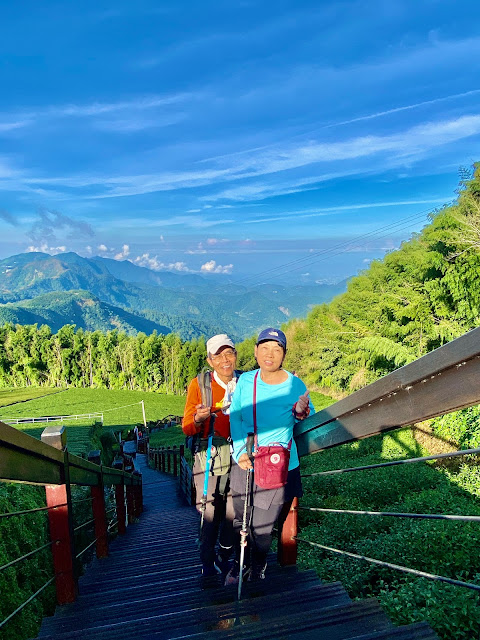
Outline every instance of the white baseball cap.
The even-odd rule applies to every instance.
[[[228,346],[235,350],[235,344],[227,334],[219,334],[212,337],[207,341],[206,346],[208,356],[217,354],[220,348],[224,346]]]

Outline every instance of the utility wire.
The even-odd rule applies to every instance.
[[[256,281],[269,274],[276,277],[284,273],[297,270],[305,267],[312,263],[325,257],[329,258],[340,254],[353,245],[362,240],[377,238],[382,233],[397,230],[404,230],[424,217],[428,213],[432,212],[432,209],[427,209],[406,217],[394,223],[389,224],[367,233],[338,244],[330,248],[315,252],[309,254],[278,266],[257,273],[250,276],[245,276],[235,281],[234,284],[241,284],[250,280]],[[255,286],[253,283],[248,286]]]

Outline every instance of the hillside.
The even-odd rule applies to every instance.
[[[45,323],[55,330],[61,326],[74,323],[83,328],[104,330],[116,327],[131,333],[142,331],[177,332],[184,340],[227,330],[236,340],[249,335],[263,326],[278,325],[292,317],[304,316],[312,306],[330,299],[345,288],[345,283],[292,288],[269,285],[248,289],[214,276],[206,278],[196,274],[179,274],[167,272],[155,272],[126,261],[118,261],[102,258],[84,258],[74,253],[68,253],[51,256],[44,253],[34,252],[12,256],[0,261],[0,304],[0,320],[24,324]],[[42,296],[55,293],[49,297]]]
[[[290,344],[288,363],[291,368],[296,369],[312,388],[327,388],[341,393],[355,390],[457,337],[480,323],[480,180],[480,167],[476,166],[472,179],[461,183],[457,202],[432,215],[431,223],[402,246],[349,282],[347,292],[327,304],[317,307],[303,320],[292,321],[287,328]]]
[[[117,329],[124,331],[128,334],[136,333],[140,331],[149,334],[155,331],[159,333],[166,334],[172,330],[168,327],[117,307],[102,302],[87,291],[77,291],[73,290],[66,292],[52,292],[40,295],[30,300],[0,305],[0,325],[9,322],[25,325],[30,324],[46,324],[55,332],[66,324],[74,324],[81,329],[106,331]]]

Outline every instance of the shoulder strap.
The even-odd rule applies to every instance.
[[[257,371],[254,378],[253,389],[253,412],[254,434],[254,442],[255,450],[258,450],[258,446],[257,423],[256,406],[257,384],[257,380],[259,371]],[[290,452],[292,444],[293,435],[288,444],[287,448]]]
[[[197,378],[201,394],[202,403],[207,407],[212,407],[212,396],[211,373],[209,370],[204,370],[198,374]]]
[[[257,386],[258,370],[254,376],[253,391],[253,412],[254,434],[254,445],[256,451],[258,448],[257,424],[256,409],[256,396]]]

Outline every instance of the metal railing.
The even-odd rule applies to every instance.
[[[388,431],[480,403],[480,327],[390,374],[301,422],[295,427],[295,438],[299,454],[303,455]],[[403,518],[468,522],[480,522],[480,516],[473,515],[410,513],[346,509],[333,509],[299,506],[296,499],[280,523],[279,530],[283,548],[288,559],[287,564],[295,564],[297,554],[297,543],[307,544],[324,550],[426,578],[437,580],[479,591],[480,586],[463,581],[371,558],[306,540],[298,535],[298,510],[326,513],[348,514],[354,516]],[[191,505],[195,503],[194,486],[192,480],[192,470],[184,458],[184,449],[160,447],[149,449],[149,461],[155,469],[176,475],[179,468],[181,488]],[[305,477],[335,475],[462,456],[480,454],[479,448],[348,468],[338,469],[303,475]],[[176,459],[180,453],[180,463]]]
[[[296,541],[329,552],[380,566],[416,576],[470,589],[476,591],[480,591],[480,585],[451,578],[392,563],[321,544],[300,537],[297,532],[294,537]],[[444,520],[466,522],[480,522],[480,515],[439,514],[407,513],[399,512],[383,512],[364,510],[339,509],[297,506],[299,510],[312,512],[344,514],[360,516],[389,517],[432,520]],[[391,466],[422,462],[468,455],[480,455],[480,448],[471,449],[421,457],[370,465],[325,471],[302,475],[302,477],[318,477],[359,471],[374,470]]]
[[[480,404],[480,328],[477,328],[343,399],[299,423],[294,431],[299,455],[307,455],[314,452],[375,435],[471,406]],[[480,585],[407,567],[306,540],[294,532],[293,541],[315,547],[327,552],[363,561],[409,574],[466,588],[480,592]],[[385,517],[468,522],[480,522],[480,516],[474,515],[412,513],[350,509],[332,509],[302,506],[297,508],[303,511],[344,514],[359,517]],[[455,457],[480,454],[480,448],[465,450],[368,465],[305,474],[301,477],[321,477],[383,468]]]
[[[0,518],[20,517],[31,513],[46,512],[48,516],[50,541],[0,566],[0,572],[20,563],[49,547],[52,551],[54,575],[24,602],[0,622],[0,630],[51,584],[55,583],[58,605],[74,601],[77,594],[78,560],[95,545],[97,558],[106,557],[108,553],[108,532],[117,525],[119,534],[125,534],[127,522],[132,523],[139,517],[143,509],[141,474],[136,471],[129,473],[124,470],[124,458],[114,460],[114,467],[104,467],[101,463],[99,451],[91,452],[88,460],[70,454],[66,447],[66,427],[49,427],[44,430],[40,441],[0,421],[0,481],[38,484],[45,486],[46,506],[0,514]],[[73,520],[73,506],[81,502],[90,502],[92,517],[74,527]],[[80,533],[89,528],[93,529],[93,538],[81,551],[76,548],[75,534]],[[91,493],[90,497],[76,501],[72,501],[72,485],[88,487]],[[114,487],[115,507],[106,508],[105,490],[108,486]],[[107,513],[115,510],[115,521],[107,522]]]

